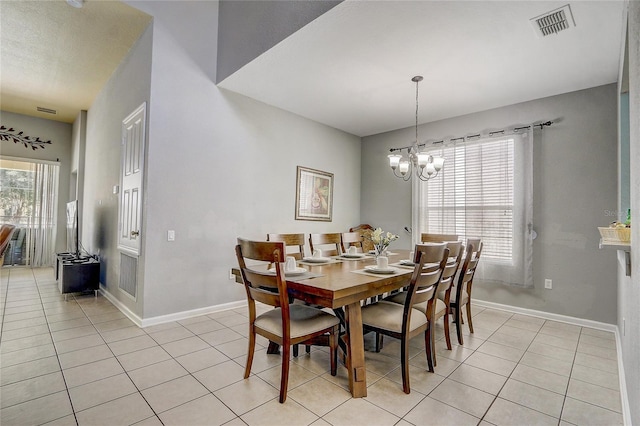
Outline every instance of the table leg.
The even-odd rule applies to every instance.
[[[363,329],[361,309],[360,303],[358,302],[346,306],[346,310],[345,314],[347,333],[348,357],[349,386],[353,397],[367,397],[364,344]]]
[[[276,343],[270,341],[267,350],[267,354],[279,354],[280,352],[280,345]]]

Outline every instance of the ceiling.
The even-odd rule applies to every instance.
[[[281,42],[221,82],[219,86],[356,135],[365,136],[410,126],[415,123],[415,84],[410,81],[415,74],[425,76],[419,87],[419,122],[423,123],[610,83],[617,81],[622,38],[623,0],[570,2],[576,27],[542,39],[534,32],[530,19],[562,6],[567,2],[519,1],[371,1],[346,0]],[[79,111],[88,108],[118,65],[151,20],[150,16],[118,1],[87,0],[82,9],[72,8],[63,0],[18,1],[1,0],[0,5],[0,106],[3,110],[72,123]],[[55,115],[37,112],[37,106],[57,110]]]
[[[618,81],[623,29],[623,1],[570,1],[570,7],[577,26],[550,36],[539,38],[529,20],[563,6],[568,2],[518,1],[366,1],[346,0],[278,44],[221,82],[219,86],[356,135],[365,136],[415,125],[415,84],[410,79],[416,75],[425,76],[419,87],[419,122],[423,123],[611,83]]]
[[[70,123],[74,121],[80,110],[87,110],[119,64],[150,22],[150,16],[118,1],[87,1],[82,8],[71,7],[63,0],[17,1],[1,0],[0,8],[0,109],[7,111]],[[56,114],[38,112],[37,107],[55,110]]]

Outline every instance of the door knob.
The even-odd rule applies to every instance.
[[[139,236],[139,231],[131,231],[130,235],[132,236],[130,237],[135,237]]]

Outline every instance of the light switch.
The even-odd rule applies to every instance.
[[[175,231],[173,230],[168,230],[167,237],[167,241],[175,241]]]

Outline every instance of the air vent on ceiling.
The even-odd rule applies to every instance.
[[[543,37],[558,33],[569,28],[575,27],[575,22],[571,12],[570,6],[568,3],[567,5],[531,19],[531,23],[539,37]]]
[[[57,114],[57,111],[55,110],[41,107],[37,107],[37,111],[50,114]]]

